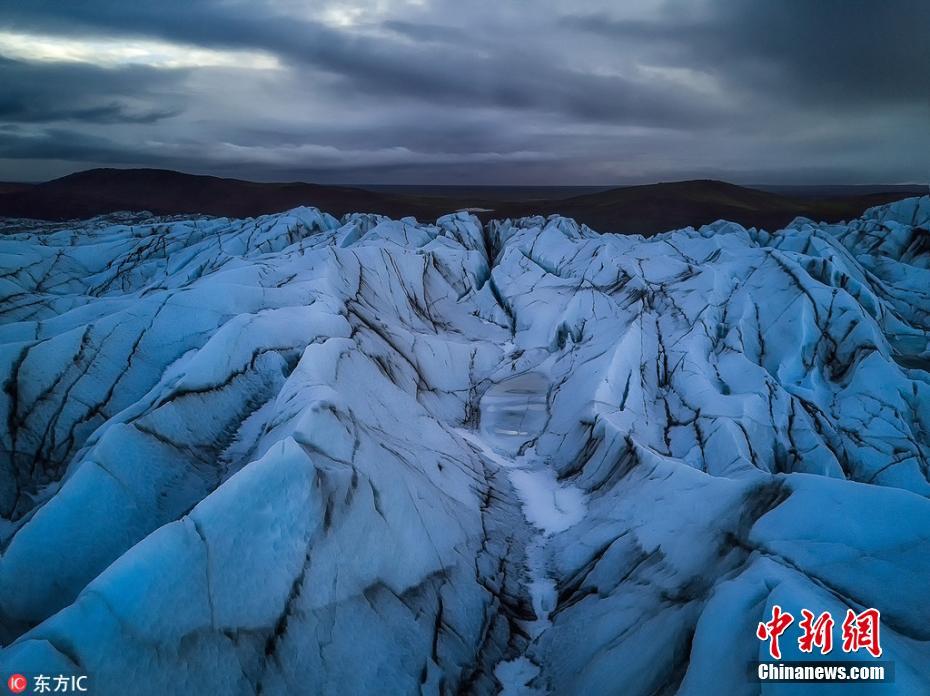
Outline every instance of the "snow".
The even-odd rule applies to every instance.
[[[336,219],[309,207],[247,220],[122,215],[60,224],[0,220],[0,419],[0,671],[87,672],[97,693],[198,693],[412,693],[545,694],[758,693],[744,666],[764,654],[754,628],[773,606],[833,611],[881,609],[884,658],[895,662],[896,681],[877,693],[930,693],[930,614],[924,596],[930,575],[930,196],[875,208],[842,225],[798,219],[781,231],[748,230],[726,221],[645,238],[601,234],[558,216],[482,223],[464,211],[427,224],[360,213]]]
[[[494,674],[502,686],[500,696],[536,696],[540,691],[528,685],[539,674],[540,668],[524,656],[511,660],[499,663],[495,670]]]
[[[544,467],[531,470],[523,468],[510,472],[510,478],[523,504],[526,516],[529,522],[549,535],[563,531],[582,519],[585,512],[585,500],[583,492],[574,486],[566,486],[559,484],[551,468]]]

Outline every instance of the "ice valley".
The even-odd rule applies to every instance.
[[[0,671],[88,674],[96,693],[208,693],[743,694],[788,692],[749,681],[746,664],[768,656],[754,630],[776,604],[792,612],[881,609],[883,660],[895,662],[895,683],[875,686],[875,693],[930,694],[930,196],[872,209],[844,225],[800,220],[771,233],[724,222],[649,237],[602,235],[559,216],[482,223],[462,212],[428,224],[356,213],[339,220],[309,207],[248,220],[114,216],[77,223],[0,222],[0,406]],[[781,642],[785,659],[811,659],[787,633]]]

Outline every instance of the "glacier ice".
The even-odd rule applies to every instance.
[[[875,693],[930,693],[930,368],[930,196],[871,209],[847,224],[824,224],[802,219],[771,233],[724,222],[644,237],[603,235],[558,216],[482,223],[464,212],[428,224],[358,213],[339,220],[309,207],[247,220],[119,215],[72,223],[0,221],[0,407],[5,424],[0,450],[0,665],[2,671],[89,674],[95,693],[268,693],[747,694],[787,690],[747,680],[746,665],[767,655],[754,630],[775,603],[793,612],[880,608],[884,657],[895,663],[895,683],[875,686]],[[784,640],[789,659],[811,659]]]

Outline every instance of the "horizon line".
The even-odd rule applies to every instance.
[[[187,176],[237,180],[251,183],[266,184],[310,184],[322,186],[363,188],[368,186],[425,188],[464,188],[475,187],[499,189],[504,188],[599,188],[606,189],[693,182],[700,181],[716,181],[749,188],[764,187],[791,187],[806,188],[829,187],[873,187],[877,186],[916,187],[930,187],[930,181],[875,181],[851,183],[826,182],[822,183],[770,183],[762,181],[743,183],[727,179],[704,176],[673,179],[643,179],[635,182],[583,184],[572,183],[552,184],[514,183],[501,184],[479,183],[402,183],[370,181],[362,183],[342,182],[322,183],[318,181],[302,179],[290,179],[264,180],[211,173],[205,174],[160,167],[132,166],[134,167],[90,167],[47,179],[16,180],[0,179],[0,184],[37,185],[47,183],[72,176],[93,171],[146,171],[175,173]]]

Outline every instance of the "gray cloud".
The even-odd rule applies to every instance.
[[[0,84],[4,85],[0,97],[0,120],[8,122],[39,123],[57,121],[71,121],[106,124],[121,123],[152,123],[181,113],[180,100],[175,93],[180,76],[178,71],[168,71],[139,66],[115,69],[83,64],[31,63],[0,58]]]
[[[29,159],[50,159],[84,161],[117,165],[148,165],[169,166],[177,161],[146,148],[132,150],[119,143],[102,136],[92,135],[64,128],[51,127],[27,131],[20,129],[10,132],[0,132],[0,159],[18,160]]]
[[[489,54],[477,53],[470,33],[441,25],[396,21],[385,22],[381,25],[414,42],[398,41],[396,36],[370,35],[359,36],[315,22],[271,14],[264,7],[252,12],[254,6],[198,4],[167,2],[159,5],[99,2],[67,3],[54,19],[53,26],[74,32],[81,27],[93,32],[120,31],[216,48],[246,48],[270,51],[299,66],[306,66],[338,76],[338,89],[378,97],[436,102],[448,105],[554,112],[585,120],[648,124],[663,127],[707,125],[721,115],[714,103],[700,103],[685,87],[672,91],[647,80],[635,80],[617,75],[601,75],[567,68],[557,60],[540,61],[539,50],[527,52],[512,49],[510,38],[502,38]],[[14,25],[34,29],[42,27],[44,3],[26,4],[12,18]]]
[[[738,2],[714,0],[705,16],[689,17],[682,2],[667,2],[660,17],[649,20],[618,20],[605,13],[564,16],[565,23],[619,41],[648,44],[651,55],[671,65],[689,65],[711,71],[738,86],[758,92],[775,89],[774,95],[831,104],[856,105],[893,102],[926,102],[930,88],[930,4],[922,0],[897,0],[880,4],[869,0],[743,0]]]
[[[0,29],[71,37],[91,41],[103,38],[152,39],[216,50],[258,50],[279,58],[281,70],[211,67],[180,70],[131,65],[116,67],[0,60],[0,122],[28,125],[27,132],[2,131],[0,160],[49,160],[50,175],[88,162],[177,167],[257,178],[285,175],[333,181],[420,181],[542,183],[613,183],[707,175],[745,181],[821,178],[835,181],[926,180],[930,139],[927,106],[930,5],[919,0],[879,3],[856,0],[715,0],[699,5],[674,1],[652,5],[542,0],[531,8],[486,0],[464,3],[441,0],[421,5],[398,3],[385,11],[359,3],[330,9],[357,10],[345,26],[299,2],[127,2],[34,0],[3,3]]]

